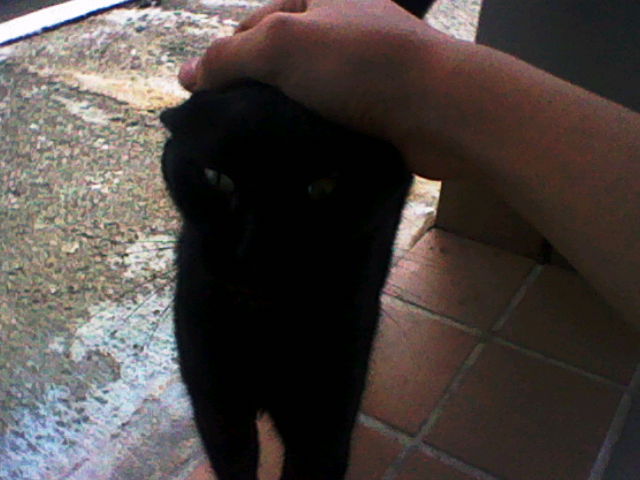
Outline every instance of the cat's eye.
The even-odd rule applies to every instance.
[[[331,195],[334,191],[337,185],[336,179],[332,177],[326,177],[315,181],[308,186],[308,193],[310,198],[314,200],[319,200],[327,197]]]
[[[224,193],[231,194],[235,189],[235,185],[233,181],[226,175],[222,173],[215,170],[209,168],[205,168],[204,173],[206,180],[208,184],[214,187],[218,190]]]

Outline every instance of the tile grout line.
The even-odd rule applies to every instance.
[[[624,393],[629,392],[630,388],[607,378],[551,357],[545,355],[537,351],[518,345],[500,337],[492,336],[491,341],[496,344],[510,348],[527,356],[535,358],[544,362],[587,378],[602,384],[604,384],[617,390]]]
[[[502,329],[513,313],[524,297],[527,291],[540,275],[545,265],[535,264],[528,273],[520,286],[516,291],[502,313],[489,330],[490,333],[494,333]]]
[[[458,370],[445,390],[442,396],[428,417],[419,428],[417,433],[412,437],[410,442],[389,466],[381,480],[394,480],[397,476],[402,463],[407,456],[413,451],[423,445],[423,438],[427,435],[441,415],[449,399],[458,388],[467,372],[473,365],[486,345],[483,341],[480,341],[469,354]],[[461,460],[457,462],[464,464],[467,470],[473,470],[477,468],[473,466],[465,464]]]
[[[489,331],[485,332],[478,328],[467,325],[452,317],[437,313],[402,297],[385,293],[384,295],[395,302],[401,303],[416,311],[425,313],[433,320],[479,338],[481,342],[494,343],[511,348],[519,352],[546,362],[558,367],[607,385],[622,391],[634,390],[640,392],[640,372],[636,383],[632,382],[632,386],[627,387],[609,379],[539,352],[517,344],[498,336],[495,329],[501,328],[524,295],[526,290],[540,273],[544,265],[536,265],[528,275],[522,285],[514,295],[503,313]]]
[[[633,396],[640,393],[640,363],[639,363],[633,376],[630,383],[630,387],[632,396]]]
[[[431,445],[424,443],[422,439],[428,434],[440,417],[449,399],[458,389],[466,373],[475,363],[480,354],[490,342],[513,349],[521,353],[606,385],[622,392],[622,396],[600,450],[590,473],[589,480],[601,480],[608,464],[614,447],[622,432],[630,408],[632,396],[640,390],[640,363],[629,385],[625,386],[601,376],[506,340],[496,335],[511,317],[529,289],[539,277],[545,266],[541,264],[535,264],[528,273],[520,286],[511,298],[504,310],[490,329],[486,331],[464,324],[459,320],[433,311],[398,295],[384,294],[390,299],[418,311],[428,314],[430,318],[438,322],[465,332],[479,339],[479,343],[472,351],[452,379],[436,406],[410,443],[406,443],[406,434],[402,434],[404,449],[389,466],[383,476],[383,480],[393,480],[397,477],[400,467],[407,456],[417,449],[425,452],[462,472],[470,475],[479,480],[496,480],[496,477],[453,456]]]
[[[423,313],[427,314],[430,318],[439,322],[444,325],[452,327],[474,336],[482,338],[487,335],[480,328],[468,325],[452,317],[438,313],[410,300],[404,298],[400,296],[384,293],[383,296],[391,300],[402,304],[417,312]]]
[[[463,379],[474,364],[484,349],[494,338],[493,332],[502,327],[520,302],[528,289],[539,276],[543,266],[536,263],[527,274],[521,284],[513,295],[502,313],[488,331],[467,325],[452,317],[436,313],[419,304],[395,295],[385,294],[389,298],[414,310],[428,314],[433,320],[464,332],[478,338],[478,343],[469,354],[456,373],[432,411],[408,444],[403,443],[404,447],[402,451],[387,468],[382,480],[395,480],[405,459],[409,454],[417,449],[427,450],[434,457],[462,472],[469,474],[480,480],[495,480],[495,477],[446,453],[430,445],[426,445],[423,441],[440,417],[451,396],[457,391]],[[439,452],[435,456],[434,452]]]
[[[447,387],[426,421],[422,424],[417,436],[420,440],[429,434],[435,424],[439,419],[446,405],[453,394],[457,392],[463,379],[471,368],[476,362],[478,358],[487,345],[485,342],[479,342],[473,349],[462,364]]]
[[[610,462],[615,447],[621,436],[631,408],[632,401],[640,386],[640,364],[638,364],[630,383],[629,390],[623,395],[617,408],[608,431],[593,466],[588,480],[601,480]]]
[[[467,358],[427,420],[414,436],[360,411],[358,418],[362,424],[398,441],[402,445],[403,449],[388,467],[381,480],[395,480],[404,461],[413,451],[421,451],[449,466],[478,480],[501,480],[495,475],[487,472],[478,467],[468,464],[462,460],[433,445],[424,442],[423,438],[433,426],[442,412],[447,401],[461,382],[465,372],[471,368],[487,344],[481,341],[474,349]],[[632,378],[630,389],[623,394],[597,458],[593,466],[588,480],[601,480],[608,464],[614,448],[622,432],[630,409],[632,397],[634,393],[640,385],[640,363]],[[548,359],[540,355],[504,341],[498,341],[506,346],[520,350],[525,354],[535,356],[547,361]],[[605,383],[610,383],[610,381],[576,369],[576,372]],[[553,362],[564,368],[567,367],[560,362]],[[624,389],[620,385],[612,384],[619,389]]]
[[[413,444],[414,438],[409,434],[391,425],[363,412],[359,412],[358,416],[358,420],[364,425],[388,436],[392,437],[401,443],[403,447],[408,447]]]
[[[391,437],[397,440],[402,446],[402,450],[387,467],[383,475],[381,480],[394,480],[398,474],[398,472],[407,455],[416,448],[416,437],[406,433],[384,422],[361,412],[359,414],[359,421],[363,424],[383,434]]]
[[[631,393],[625,393],[622,397],[615,412],[609,428],[591,470],[588,480],[598,480],[602,479],[608,465],[615,446],[621,435],[631,407]]]
[[[498,336],[498,332],[502,329],[524,297],[528,290],[539,277],[546,265],[544,264],[536,263],[529,272],[503,312],[488,333],[488,341],[501,345],[509,347],[519,352],[588,378],[595,381],[606,384],[619,390],[628,391],[627,387],[621,385],[611,380],[578,367],[546,355],[542,353],[516,344]]]
[[[500,478],[477,467],[469,465],[462,460],[430,444],[420,443],[417,449],[425,453],[447,465],[454,468],[458,471],[462,472],[476,480],[500,480]]]
[[[494,332],[502,328],[508,319],[522,299],[528,289],[538,277],[545,266],[541,264],[535,264],[525,277],[521,284],[513,295],[502,313],[487,332],[476,326],[469,325],[462,321],[453,317],[436,312],[420,304],[396,294],[382,292],[384,296],[409,306],[418,311],[427,313],[434,319],[448,326],[453,327],[480,338],[490,338]]]

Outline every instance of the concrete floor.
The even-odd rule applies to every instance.
[[[180,63],[204,50],[212,36],[228,34],[241,16],[264,2],[251,0],[165,0],[160,8],[119,8],[0,49],[0,213],[0,386],[0,480],[78,479],[96,480],[182,478],[202,456],[190,418],[189,406],[177,376],[170,315],[172,270],[172,246],[177,218],[161,183],[159,158],[165,133],[158,120],[159,111],[186,98],[174,77]],[[439,186],[421,181],[412,193],[398,245],[399,258],[432,220]],[[436,26],[460,37],[472,39],[479,0],[441,2],[430,17]]]

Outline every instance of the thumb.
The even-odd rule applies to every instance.
[[[179,82],[183,88],[189,91],[194,91],[197,81],[197,71],[199,67],[200,58],[192,58],[186,62],[182,65],[178,74],[178,78]]]

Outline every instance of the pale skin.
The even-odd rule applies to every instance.
[[[178,79],[190,91],[222,87],[244,78],[252,78],[279,87],[285,94],[332,120],[391,142],[402,152],[413,173],[433,179],[471,177],[491,186],[545,236],[625,319],[640,329],[640,115],[488,47],[455,40],[435,30],[387,0],[276,0],[248,17],[233,36],[214,40],[201,59],[183,65]]]

